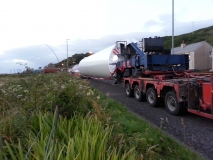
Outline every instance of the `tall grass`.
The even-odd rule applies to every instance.
[[[33,122],[32,128],[29,133],[29,137],[27,139],[27,145],[22,144],[19,140],[17,144],[14,143],[10,144],[6,141],[6,147],[4,148],[0,159],[4,159],[8,158],[13,160],[26,159],[32,159],[39,160],[43,159],[68,160],[72,160],[76,159],[83,160],[95,160],[128,159],[135,159],[135,157],[131,150],[122,154],[119,147],[118,148],[110,146],[108,142],[111,137],[111,128],[102,126],[100,122],[97,118],[88,115],[84,119],[83,116],[75,115],[70,119],[60,117],[56,127],[56,130],[53,136],[49,140],[50,133],[54,123],[54,116],[50,113],[46,113],[44,114],[40,113],[33,116]],[[35,140],[39,132],[40,130],[39,138]],[[28,149],[31,148],[31,150]]]

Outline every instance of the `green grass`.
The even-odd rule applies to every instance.
[[[90,160],[97,159],[112,159],[116,160],[125,159],[173,159],[188,160],[192,159],[198,160],[203,158],[198,154],[177,143],[176,141],[163,134],[162,130],[152,126],[142,119],[137,117],[120,104],[110,99],[96,90],[90,87],[86,81],[74,77],[66,73],[57,73],[59,74],[37,75],[33,75],[24,77],[14,76],[5,81],[4,85],[0,86],[0,159],[23,159],[30,147],[33,146],[29,152],[28,159],[61,159],[86,159]],[[59,117],[54,134],[50,134],[55,122],[55,116],[54,111],[57,105],[59,108]],[[41,131],[37,139],[38,132]]]
[[[50,134],[53,125],[55,120],[53,115],[49,113],[45,114],[40,113],[33,116],[34,125],[31,126],[34,128],[30,130],[29,135],[27,146],[20,141],[17,143],[10,143],[6,142],[6,148],[2,149],[3,154],[0,158],[3,159],[9,158],[13,160],[25,159],[34,159],[38,160],[43,159],[56,159],[61,160],[65,159],[70,160],[80,159],[89,160],[94,160],[117,159],[121,160],[124,159],[135,159],[135,155],[129,151],[121,154],[119,148],[111,147],[107,144],[111,137],[111,128],[107,127],[101,125],[100,121],[90,116],[82,117],[84,116],[75,115],[69,120],[60,117],[57,123],[54,134]],[[39,131],[41,131],[39,137],[35,140]]]
[[[168,159],[193,160],[204,159],[193,151],[178,143],[173,139],[163,134],[161,129],[158,129],[152,126],[144,120],[138,117],[130,112],[123,106],[117,102],[108,99],[102,98],[101,101],[102,105],[107,104],[106,108],[111,118],[111,125],[115,126],[112,134],[116,137],[122,141],[127,143],[122,147],[127,150],[135,146],[135,153],[139,158],[142,154],[145,159]]]

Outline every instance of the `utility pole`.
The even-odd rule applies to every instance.
[[[174,0],[172,0],[172,54],[174,54]]]
[[[66,40],[67,44],[66,42],[67,46],[67,69],[68,67],[68,40],[71,40],[69,39]]]

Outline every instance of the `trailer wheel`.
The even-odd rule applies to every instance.
[[[150,106],[152,107],[156,107],[158,100],[157,94],[155,88],[153,87],[150,88],[149,87],[146,93],[146,99]]]
[[[131,88],[129,83],[127,83],[125,84],[126,94],[127,97],[132,97],[134,94],[134,90],[132,89]]]
[[[170,114],[174,115],[178,115],[183,113],[184,111],[184,109],[182,105],[181,104],[183,103],[178,103],[177,96],[176,98],[176,93],[173,91],[171,91],[167,93],[165,97],[165,105],[167,110],[168,110]]]
[[[138,101],[142,101],[144,97],[143,93],[140,91],[139,86],[140,85],[136,85],[134,88],[134,95],[136,100]]]

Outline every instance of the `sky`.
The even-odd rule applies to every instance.
[[[5,73],[15,73],[24,71],[26,65],[31,68],[37,69],[45,66],[50,63],[56,63],[67,58],[67,49],[69,58],[74,54],[79,53],[85,53],[91,51],[95,53],[113,44],[117,41],[127,38],[133,38],[139,40],[143,38],[158,36],[172,36],[172,0],[83,0],[5,0],[1,0],[0,3],[0,67],[0,74]],[[213,0],[174,0],[174,35],[189,33],[202,28],[208,27],[213,25]]]

